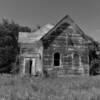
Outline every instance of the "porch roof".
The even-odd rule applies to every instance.
[[[51,30],[54,26],[50,24],[48,24],[44,26],[34,32],[29,33],[27,32],[19,32],[18,41],[20,43],[33,43],[39,40],[47,33]]]

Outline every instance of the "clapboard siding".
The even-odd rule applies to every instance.
[[[44,68],[48,69],[50,68],[55,69],[57,67],[57,71],[59,69],[64,70],[66,70],[61,72],[61,73],[66,74],[70,74],[74,73],[79,74],[79,73],[84,74],[88,73],[89,62],[88,59],[88,52],[87,50],[88,46],[86,45],[86,41],[80,34],[75,32],[76,31],[68,31],[69,29],[65,31],[64,31],[57,36],[57,32],[55,36],[53,33],[48,37],[48,40],[44,41],[43,42],[44,46],[43,55],[43,64]],[[55,66],[54,65],[54,53],[56,53],[57,51],[60,55],[60,67]],[[69,40],[68,33],[70,36],[70,38],[73,44],[74,45],[70,44],[69,45]],[[75,54],[79,56],[75,58],[74,56]],[[83,66],[87,65],[87,69]],[[85,71],[86,69],[87,71],[87,72]],[[81,71],[79,70],[82,69]]]

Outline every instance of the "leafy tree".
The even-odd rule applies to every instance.
[[[11,66],[14,61],[15,63],[16,56],[18,53],[18,40],[17,42],[18,38],[18,33],[21,32],[31,32],[31,29],[29,27],[25,26],[20,26],[20,25],[15,23],[14,21],[10,21],[10,23],[7,19],[3,19],[2,22],[1,24],[0,22],[0,72],[8,72],[6,73],[10,72],[10,71],[12,68],[12,66]]]

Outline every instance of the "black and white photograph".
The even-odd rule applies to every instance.
[[[100,0],[0,0],[0,100],[100,100]]]

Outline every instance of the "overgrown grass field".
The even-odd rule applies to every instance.
[[[17,76],[5,75],[1,75],[0,78],[0,100],[100,100],[100,76],[90,76],[92,77],[86,76],[70,76],[55,78],[57,77],[52,78],[52,77],[47,78],[39,77],[23,77]]]

